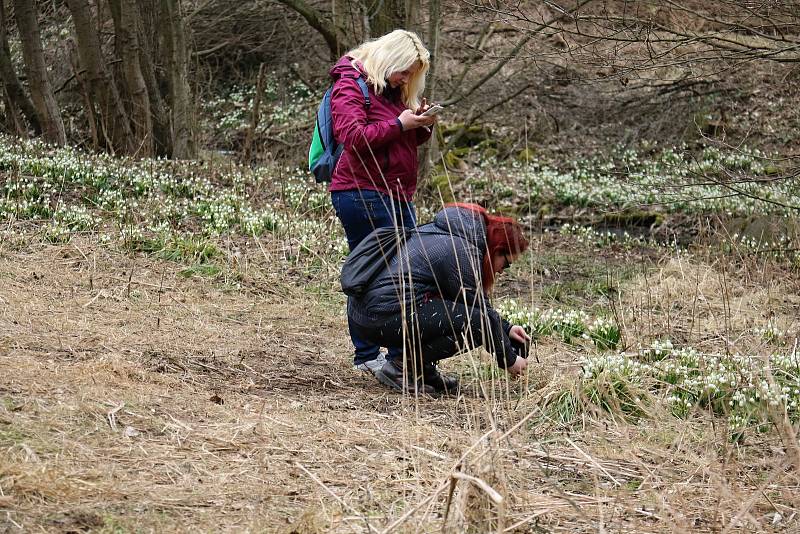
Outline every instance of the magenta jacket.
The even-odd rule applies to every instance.
[[[388,86],[382,95],[376,95],[372,86],[368,84],[371,101],[369,108],[365,108],[364,97],[356,81],[360,73],[351,65],[351,58],[344,55],[329,72],[334,82],[331,102],[334,136],[337,141],[344,144],[344,150],[333,173],[329,191],[364,189],[380,191],[400,200],[411,201],[417,185],[417,146],[428,140],[431,134],[427,128],[418,128],[404,132],[397,118],[406,108],[401,99],[399,91],[392,91]]]

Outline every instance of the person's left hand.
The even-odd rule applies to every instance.
[[[526,345],[530,343],[531,339],[530,337],[522,327],[518,325],[513,325],[509,332],[509,338],[518,342]]]

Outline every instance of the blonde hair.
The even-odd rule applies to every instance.
[[[421,66],[402,89],[402,101],[410,109],[415,109],[419,107],[421,97],[425,87],[426,74],[430,66],[430,54],[418,36],[413,32],[397,29],[377,39],[367,41],[346,54],[353,59],[353,67],[363,71],[367,77],[367,81],[374,87],[376,93],[381,94],[387,86],[386,80],[392,73],[401,72],[412,67],[417,62]]]

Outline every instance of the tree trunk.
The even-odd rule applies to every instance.
[[[252,147],[258,127],[260,118],[260,106],[264,80],[264,64],[262,63],[259,69],[253,105],[251,112],[251,119],[250,126],[247,132],[243,149],[243,160],[249,164],[252,159]]]
[[[353,3],[349,0],[331,0],[331,22],[330,29],[334,34],[335,38],[333,44],[335,49],[331,49],[331,57],[336,60],[349,50],[347,47],[348,42],[361,42],[363,33],[361,27],[361,17],[357,16],[362,12],[360,3],[358,3],[354,10]]]
[[[321,14],[304,0],[277,0],[278,2],[287,6],[302,16],[308,23],[313,28],[322,36],[328,46],[331,56],[333,60],[337,59],[348,48],[339,38],[336,25],[331,26],[322,16]]]
[[[139,39],[141,50],[139,56],[140,64],[149,96],[153,129],[154,154],[161,156],[169,156],[173,153],[170,131],[170,124],[169,115],[161,88],[167,84],[158,76],[156,67],[158,58],[162,57],[158,43],[159,15],[159,0],[139,0],[139,13],[142,24],[140,28]]]
[[[429,23],[427,44],[431,53],[430,66],[427,76],[426,92],[425,93],[429,103],[435,103],[436,94],[437,70],[437,64],[440,30],[441,8],[441,0],[430,0],[429,7]],[[430,176],[432,170],[439,158],[438,136],[434,126],[434,131],[429,142],[425,145],[421,151],[420,180],[425,182]]]
[[[177,159],[188,159],[196,156],[196,148],[193,106],[191,91],[188,81],[188,66],[189,56],[185,40],[185,32],[182,9],[180,0],[162,0],[161,5],[162,24],[161,25],[168,80],[171,109],[173,150],[172,156]]]
[[[99,127],[108,141],[111,152],[132,153],[136,150],[126,111],[123,106],[118,92],[105,66],[98,32],[87,0],[67,0],[67,4],[72,16],[76,31],[78,54],[81,66],[87,73],[86,77],[96,108],[93,112],[87,112],[87,117],[93,114],[98,117]]]
[[[14,0],[15,17],[20,34],[23,55],[33,104],[45,139],[50,142],[60,145],[66,144],[66,133],[47,73],[37,16],[36,4],[31,0]]]
[[[408,21],[406,10],[406,0],[384,0],[378,4],[377,10],[370,15],[370,37],[377,38],[396,29],[404,28]]]
[[[98,122],[95,116],[94,105],[92,101],[91,92],[86,82],[83,77],[83,73],[80,68],[80,62],[77,51],[77,46],[72,40],[69,44],[69,54],[70,64],[82,98],[89,128],[92,141],[92,148],[96,153],[100,148],[100,139],[98,133]]]
[[[139,30],[141,23],[138,8],[134,0],[111,0],[117,47],[122,61],[122,69],[125,81],[126,92],[130,100],[129,115],[135,147],[135,155],[150,156],[153,152],[153,138],[150,101],[148,91],[142,71],[140,61],[141,48],[139,41]]]
[[[401,28],[417,33],[419,36],[423,34],[422,18],[421,16],[423,12],[420,0],[404,0],[405,23]],[[433,7],[428,10],[432,13]],[[429,25],[434,21],[429,20]],[[431,47],[431,42],[427,44]]]
[[[27,96],[22,85],[19,80],[13,66],[7,36],[4,0],[0,0],[0,78],[3,82],[9,108],[8,113],[14,120],[15,128],[21,133],[20,128],[25,126],[19,123],[17,111],[21,111],[36,134],[41,135],[41,129],[33,103]]]
[[[1,108],[0,117],[2,120],[0,127],[6,132],[23,138],[27,138],[27,130],[16,106],[12,104],[4,85],[0,90],[2,94],[2,99],[3,107]]]

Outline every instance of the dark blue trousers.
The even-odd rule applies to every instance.
[[[385,194],[372,190],[361,189],[331,192],[331,198],[334,209],[344,228],[350,251],[376,228],[401,226],[416,227],[414,203],[399,201]],[[351,339],[355,348],[354,365],[378,358],[379,347],[355,334],[353,326],[348,317],[348,323]],[[395,347],[388,347],[389,351],[387,358],[402,357],[402,349]]]

